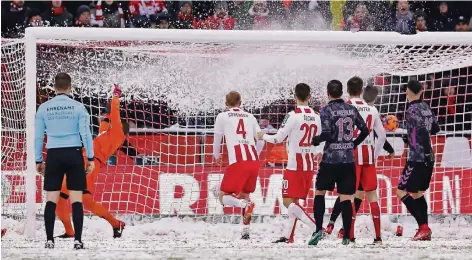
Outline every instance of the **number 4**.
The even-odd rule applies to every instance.
[[[244,140],[245,138],[246,140],[246,133],[244,124],[244,120],[242,119],[240,119],[238,123],[237,129],[236,130],[236,134],[241,134]]]

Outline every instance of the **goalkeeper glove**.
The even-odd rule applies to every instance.
[[[408,145],[409,145],[408,136],[407,135],[403,135],[402,138],[403,142]]]
[[[311,145],[312,144],[314,146],[319,146],[320,144],[320,136],[314,136],[312,139]]]
[[[116,84],[114,85],[113,96],[120,97],[122,93],[121,88],[120,89],[119,85]]]

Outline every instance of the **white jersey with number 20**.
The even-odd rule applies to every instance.
[[[278,130],[276,135],[264,135],[264,141],[272,143],[282,143],[288,136],[287,145],[288,159],[287,170],[300,171],[314,171],[314,155],[318,153],[319,148],[312,146],[311,143],[313,137],[321,134],[321,120],[319,115],[314,110],[307,106],[297,106],[294,111],[289,112],[284,121],[283,125]]]
[[[357,155],[356,162],[359,165],[366,165],[375,164],[375,161],[383,146],[386,139],[386,134],[381,121],[378,110],[375,107],[368,104],[361,98],[351,98],[347,103],[355,106],[366,123],[369,133],[368,137],[357,147],[357,151],[355,151]],[[354,134],[354,139],[359,135],[359,131],[356,127]],[[374,131],[377,135],[377,140],[375,140]]]
[[[257,135],[261,130],[257,121],[253,115],[238,108],[232,108],[219,114],[216,119],[214,131],[214,139],[213,150],[214,156],[217,160],[220,155],[220,147],[222,138],[224,135],[226,142],[226,146],[228,154],[229,165],[239,162],[246,161],[258,161],[259,159],[255,139]]]

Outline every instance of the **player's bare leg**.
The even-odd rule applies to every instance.
[[[431,235],[431,231],[427,224],[426,225],[427,220],[425,220],[424,213],[418,208],[414,198],[406,191],[404,190],[397,189],[397,197],[400,198],[417,222],[419,227],[418,231],[413,238],[415,240],[426,240],[430,239]],[[422,191],[417,193],[412,193],[412,195],[419,199],[423,195]],[[427,213],[426,216],[427,218]]]
[[[83,197],[83,202],[84,208],[90,211],[97,216],[105,219],[112,226],[113,230],[113,238],[117,238],[121,237],[123,230],[125,226],[125,223],[119,220],[112,216],[106,208],[102,205],[94,200],[91,194],[84,194]]]

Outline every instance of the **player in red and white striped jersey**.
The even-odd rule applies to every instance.
[[[243,208],[243,225],[249,225],[255,204],[249,200],[249,194],[255,190],[260,165],[259,154],[262,147],[258,144],[256,149],[256,134],[261,130],[255,117],[251,114],[240,109],[241,101],[241,97],[238,92],[232,91],[226,95],[226,105],[228,109],[217,116],[215,124],[214,133],[213,154],[216,162],[220,164],[222,160],[220,153],[221,142],[224,135],[226,142],[226,148],[228,153],[229,165],[226,169],[220,188],[219,199],[224,206],[237,207]],[[249,232],[244,232],[242,239],[249,239]]]
[[[347,84],[347,90],[351,99],[347,103],[355,106],[365,121],[370,135],[354,150],[356,169],[356,182],[357,192],[354,200],[355,208],[350,237],[354,240],[354,227],[355,215],[359,208],[365,191],[369,202],[374,224],[376,236],[373,243],[381,243],[380,228],[380,212],[376,190],[377,188],[377,182],[375,162],[377,157],[385,143],[386,139],[386,134],[381,121],[378,110],[360,97],[363,91],[363,82],[361,78],[357,77],[352,77]],[[375,101],[378,93],[377,88],[369,87],[364,95],[371,102]],[[331,220],[327,227],[327,232],[331,233],[336,217],[332,218],[337,214],[336,204],[340,205],[337,199],[334,207]],[[358,136],[359,130],[355,128],[354,137]],[[377,139],[375,141],[375,135],[377,135]]]
[[[308,106],[308,102],[311,97],[310,88],[307,84],[301,83],[295,87],[295,99],[298,106],[287,115],[281,127],[274,136],[261,133],[257,134],[259,138],[274,144],[281,143],[287,138],[288,163],[283,175],[283,186],[282,193],[284,206],[288,209],[288,219],[281,238],[275,242],[281,242],[292,243],[297,219],[298,219],[310,227],[314,232],[316,228],[315,222],[299,204],[299,199],[305,200],[313,184],[313,180],[315,161],[315,156],[322,151],[311,145],[312,137],[321,133],[321,122],[320,117],[313,109]]]

